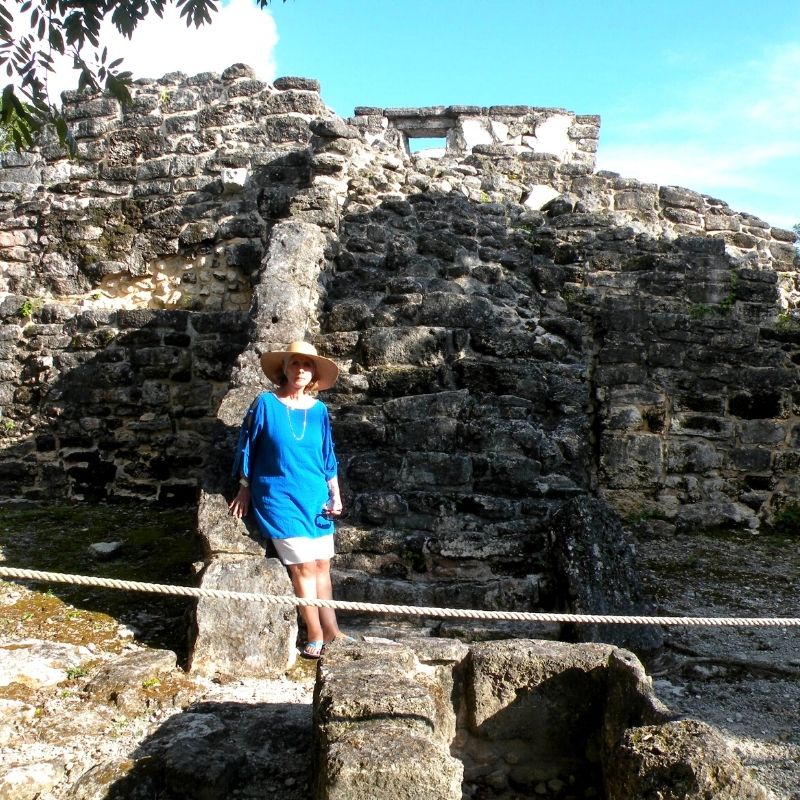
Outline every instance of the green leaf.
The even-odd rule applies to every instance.
[[[2,99],[2,107],[0,110],[0,122],[7,124],[11,118],[14,112],[12,103],[12,99],[14,95],[14,86],[10,84],[3,88]]]
[[[48,42],[51,47],[60,54],[64,54],[64,40],[60,30],[56,27],[51,27],[49,33]]]
[[[105,85],[106,90],[117,100],[123,105],[129,105],[132,99],[126,83],[117,76],[109,74],[106,80]]]

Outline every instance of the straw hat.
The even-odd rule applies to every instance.
[[[310,343],[303,341],[294,341],[288,345],[287,350],[267,352],[261,356],[261,365],[264,372],[274,384],[279,385],[284,373],[284,360],[294,355],[302,355],[312,360],[315,366],[315,372],[316,388],[320,390],[328,389],[335,383],[339,371],[338,367],[332,360],[318,355],[315,347]]]

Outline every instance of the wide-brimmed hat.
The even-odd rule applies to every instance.
[[[315,366],[316,389],[323,390],[329,388],[335,383],[339,372],[338,366],[332,360],[318,355],[315,347],[310,343],[303,341],[294,341],[288,345],[286,350],[268,352],[261,356],[261,365],[264,372],[274,384],[279,385],[284,374],[284,360],[294,355],[302,355],[312,360]]]

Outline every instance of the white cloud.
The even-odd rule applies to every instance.
[[[119,69],[132,71],[134,78],[159,78],[168,72],[181,71],[191,76],[201,72],[221,72],[234,63],[245,63],[252,67],[260,80],[271,81],[275,76],[274,50],[278,40],[277,30],[273,17],[266,11],[260,10],[252,0],[230,0],[212,15],[212,22],[198,29],[193,26],[188,28],[173,5],[168,5],[161,19],[151,12],[137,27],[131,40],[119,35],[109,21],[104,24],[101,35],[101,45],[108,47],[109,57],[125,59]],[[71,62],[65,59],[57,65],[57,73],[49,78],[50,98],[58,98],[63,90],[77,88],[78,73],[71,69]]]
[[[625,119],[636,112],[604,115],[597,166],[648,182],[684,186],[727,201],[735,210],[752,212],[772,223],[786,227],[800,219],[800,79],[800,46],[792,44],[770,49],[759,58],[710,74],[701,74],[693,85],[681,85],[681,94],[669,97],[656,115],[643,119]]]

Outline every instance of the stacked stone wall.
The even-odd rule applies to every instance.
[[[241,312],[201,313],[144,310],[84,311],[54,303],[45,304],[31,319],[20,318],[15,300],[1,308],[3,338],[0,365],[6,379],[2,399],[4,414],[0,426],[3,454],[0,470],[5,498],[49,501],[60,498],[80,500],[137,499],[168,504],[185,504],[197,501],[198,473],[208,465],[213,413],[227,390],[233,361],[247,344],[248,318]]]
[[[465,156],[475,151],[499,154],[550,154],[567,167],[585,166],[591,172],[594,168],[600,125],[599,116],[577,115],[567,110],[526,106],[497,106],[487,107],[461,105],[420,108],[388,108],[357,107],[350,122],[364,132],[369,143],[385,141],[398,145],[410,155],[410,139],[443,139],[445,152],[451,156]]]
[[[131,106],[124,109],[109,98],[66,93],[65,114],[76,140],[78,157],[70,161],[52,136],[29,154],[4,153],[0,173],[0,251],[3,331],[0,383],[3,495],[33,499],[135,498],[164,502],[196,502],[199,479],[211,456],[215,413],[230,380],[235,361],[248,344],[253,287],[274,223],[292,214],[316,213],[313,202],[301,197],[310,184],[309,122],[326,116],[316,81],[285,79],[270,86],[254,79],[250,69],[238,64],[220,76],[171,74],[157,81],[138,81]]]

